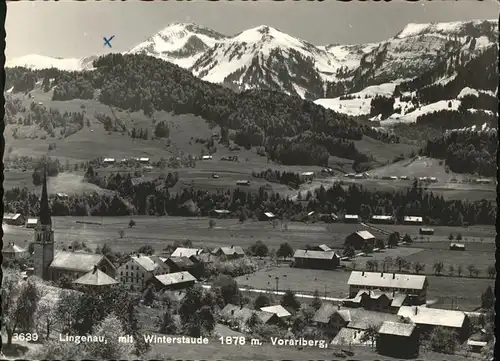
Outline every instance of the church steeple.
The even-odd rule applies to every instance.
[[[44,170],[44,172],[42,190],[41,198],[40,203],[39,224],[44,225],[51,226],[52,222],[51,221],[51,217],[48,199],[47,184],[47,168],[45,165]]]

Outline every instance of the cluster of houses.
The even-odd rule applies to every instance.
[[[142,164],[149,164],[150,162],[150,158],[146,157],[125,158],[118,160],[116,158],[112,158],[106,157],[108,158],[103,158],[102,163],[105,165],[112,165],[118,163],[127,164],[125,163],[134,162],[138,162]]]

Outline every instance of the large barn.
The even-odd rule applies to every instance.
[[[427,277],[423,275],[416,275],[389,273],[376,272],[352,271],[348,281],[350,298],[354,298],[360,290],[373,290],[378,289],[384,292],[396,292],[406,294],[409,296],[409,301],[413,304],[420,304],[425,303],[428,284]]]
[[[333,251],[324,252],[326,251],[300,250],[296,250],[294,254],[294,263],[295,267],[300,268],[331,270],[335,269],[339,266],[340,262],[340,257]]]
[[[362,249],[366,242],[369,246],[373,247],[375,243],[375,236],[373,236],[370,232],[366,231],[362,230],[364,231],[358,231],[346,237],[345,242],[346,245],[350,245],[355,248],[354,249],[358,250]]]

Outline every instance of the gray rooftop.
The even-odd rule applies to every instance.
[[[196,281],[196,278],[186,271],[182,271],[184,272],[179,272],[160,275],[155,276],[156,279],[161,283],[166,286],[174,284],[178,284],[187,282],[191,282]]]
[[[74,283],[83,285],[98,286],[104,286],[117,284],[118,282],[109,276],[105,273],[98,269],[96,269],[87,273],[74,281]]]
[[[403,306],[399,309],[398,316],[410,318],[414,323],[419,324],[438,326],[457,328],[461,328],[465,322],[466,316],[464,312],[455,310],[438,309],[434,308],[411,306]]]
[[[203,251],[202,249],[192,248],[186,248],[178,247],[171,255],[171,257],[190,257],[193,255],[197,255],[202,253]]]
[[[296,258],[318,259],[324,259],[331,260],[337,257],[338,257],[334,251],[323,251],[303,250],[296,250],[293,257]]]
[[[152,272],[161,266],[158,264],[152,259],[148,256],[140,255],[138,256],[132,256],[131,259],[133,262],[140,266],[148,272]]]
[[[254,312],[259,317],[264,324],[268,322],[273,317],[277,316],[273,313],[267,312],[249,309],[249,308],[237,306],[232,304],[227,304],[221,312],[224,317],[231,318],[236,318],[240,319],[244,324],[252,315]]]
[[[81,252],[75,252],[61,251],[56,254],[49,268],[56,269],[60,269],[69,271],[86,272],[92,271],[95,265],[99,264],[105,257],[104,255],[100,254],[85,253]]]
[[[291,313],[282,306],[280,305],[275,305],[271,306],[263,307],[259,310],[266,312],[272,313],[277,315],[279,317],[287,317],[291,316]]]
[[[413,323],[405,323],[389,321],[385,321],[380,328],[379,331],[380,334],[384,334],[407,337],[411,336],[417,326]]]

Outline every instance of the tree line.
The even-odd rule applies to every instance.
[[[487,132],[481,131],[452,131],[445,135],[433,140],[428,140],[426,145],[421,154],[440,159],[444,159],[450,170],[456,173],[467,173],[476,174],[487,177],[494,177],[497,173],[497,158],[498,136],[497,131],[491,131]]]
[[[392,192],[368,190],[359,185],[350,185],[346,188],[343,184],[337,183],[327,189],[321,187],[313,192],[309,192],[305,198],[294,201],[277,193],[269,193],[262,187],[256,192],[248,192],[240,189],[219,191],[214,193],[188,188],[174,194],[169,192],[169,183],[163,178],[137,183],[132,182],[132,176],[119,174],[107,177],[100,177],[92,170],[92,176],[99,180],[101,186],[109,187],[116,192],[112,195],[105,195],[94,193],[68,196],[68,199],[50,198],[52,212],[53,216],[122,216],[134,214],[145,215],[196,216],[207,216],[215,209],[226,209],[235,215],[245,214],[247,218],[261,218],[264,212],[271,212],[283,219],[302,220],[307,213],[311,211],[322,214],[358,214],[363,217],[368,217],[374,214],[393,214],[398,222],[402,222],[404,216],[409,214],[423,217],[426,223],[439,225],[496,224],[496,207],[491,201],[483,200],[471,202],[464,200],[446,200],[441,196],[425,191],[415,182],[412,188]],[[38,215],[39,205],[38,193],[32,192],[25,188],[15,188],[5,192],[6,212],[18,212],[31,216]]]
[[[281,172],[278,170],[267,169],[267,170],[259,172],[252,171],[252,176],[256,178],[261,178],[265,179],[270,182],[274,183],[278,183],[292,186],[292,187],[297,189],[298,185],[305,183],[305,179],[298,173],[285,171]]]

